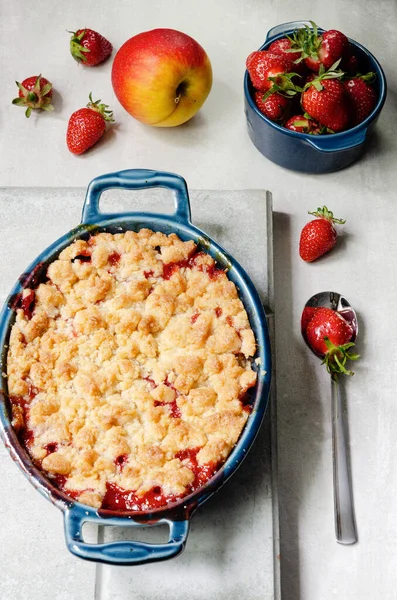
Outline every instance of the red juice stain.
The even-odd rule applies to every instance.
[[[58,443],[54,442],[52,442],[43,447],[47,451],[47,455],[57,452],[58,448]]]
[[[197,320],[200,314],[201,313],[197,312],[193,314],[190,320],[193,325]]]
[[[108,261],[112,266],[116,266],[119,263],[121,256],[118,252],[114,252],[108,256]]]
[[[19,438],[23,445],[30,446],[34,441],[34,433],[27,425],[29,419],[30,401],[30,397],[14,396],[10,396],[9,401],[12,406],[17,406],[21,409],[23,418],[15,426],[15,429]]]
[[[154,402],[154,407],[163,406],[164,406],[168,407],[170,411],[171,417],[176,418],[180,418],[182,415],[175,398],[172,402],[164,402],[156,400]]]
[[[227,324],[231,327],[235,326],[233,324],[233,320],[231,316],[229,315],[228,315],[225,320]]]
[[[252,398],[247,394],[249,393],[245,392],[244,393],[240,395],[239,400],[242,406],[243,411],[248,412],[246,413],[251,413],[253,409],[252,400]]]
[[[30,383],[28,385],[28,392],[27,396],[30,401],[34,399],[37,395],[39,393],[39,389],[35,386]]]
[[[193,482],[190,485],[187,493],[190,493],[203,486],[213,476],[220,466],[219,463],[210,462],[203,465],[199,465],[197,459],[197,455],[201,448],[199,447],[182,450],[176,453],[175,457],[182,461],[188,460],[188,467],[193,473],[195,477]]]
[[[197,257],[206,253],[195,249],[189,257],[180,261],[168,263],[163,265],[163,279],[168,280],[177,271],[182,268],[192,268],[195,264]]]
[[[59,474],[55,474],[49,478],[53,485],[62,491],[68,496],[73,499],[77,499],[84,491],[93,491],[91,490],[75,490],[65,489],[68,478],[67,476]]]
[[[25,446],[29,446],[33,444],[34,440],[34,431],[28,428],[24,428],[20,433],[20,437],[22,441]]]
[[[154,273],[153,270],[147,270],[149,271],[144,271],[144,275],[146,279],[147,279],[153,276]]]
[[[21,309],[22,308],[24,315],[27,320],[31,319],[33,315],[35,304],[35,291],[33,290],[29,290],[29,292],[24,298],[21,294],[20,305]]]
[[[156,388],[157,386],[157,385],[153,379],[149,377],[145,377],[143,378],[146,382],[147,380],[152,388]]]
[[[114,461],[116,465],[120,470],[120,472],[123,468],[128,459],[128,454],[123,454],[116,457],[115,461]]]
[[[67,480],[67,478],[65,475],[57,474],[55,476],[51,478],[51,480],[59,489],[63,490]],[[69,490],[67,493],[69,494]]]
[[[179,451],[176,453],[175,458],[177,458],[182,461],[188,459],[190,463],[194,464],[192,465],[197,465],[197,456],[198,452],[202,449],[200,447],[196,447],[194,448],[190,448]]]
[[[215,280],[218,277],[223,274],[224,276],[224,271],[216,267],[216,264],[211,265],[204,265],[199,269],[206,272],[210,278],[211,280]]]
[[[222,314],[222,308],[218,307],[215,308],[215,313],[217,318],[220,318]]]
[[[127,510],[140,511],[144,511],[161,507],[169,503],[177,500],[181,496],[166,495],[160,486],[155,486],[143,495],[137,495],[135,491],[131,490],[126,490],[121,488],[115,484],[107,482],[106,487],[106,491],[101,508],[107,510],[118,510],[123,511]]]
[[[164,379],[164,384],[175,391],[177,394],[178,396],[179,394],[179,392],[174,386],[168,379],[168,375],[167,374],[165,381]]]
[[[44,268],[47,264],[44,262],[40,262],[29,272],[23,273],[19,278],[21,285],[25,288],[29,287],[30,288],[34,288],[38,286],[40,282],[44,282],[48,280],[47,276],[43,272]]]
[[[168,405],[170,409],[171,417],[176,418],[180,418],[182,415],[175,398],[174,402],[168,403]]]

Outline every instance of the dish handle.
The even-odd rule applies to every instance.
[[[280,24],[270,29],[267,33],[266,39],[265,43],[266,43],[273,38],[279,35],[284,33],[288,33],[295,29],[303,27],[306,25],[311,26],[309,21],[293,21]]]
[[[64,512],[64,523],[66,543],[69,551],[80,558],[109,564],[128,565],[136,565],[168,559],[177,556],[184,548],[189,530],[189,520],[174,521],[164,518],[151,524],[135,522],[127,518],[114,518],[104,519],[95,512],[80,505],[73,505]],[[112,525],[132,527],[155,526],[165,523],[169,525],[169,538],[167,543],[159,544],[149,543],[130,540],[95,544],[85,542],[82,535],[82,527],[85,522],[93,522],[99,525]]]
[[[124,189],[135,190],[156,187],[163,187],[173,191],[175,202],[175,213],[174,217],[178,222],[185,223],[190,223],[191,218],[190,205],[186,181],[179,175],[167,172],[142,169],[131,169],[103,175],[92,180],[88,186],[82,213],[82,224],[95,224],[106,219],[118,215],[102,213],[99,208],[99,200],[101,195],[105,190],[119,188]]]

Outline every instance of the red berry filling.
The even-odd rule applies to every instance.
[[[27,320],[31,319],[33,315],[35,303],[35,291],[33,290],[29,290],[29,292],[25,297],[21,296],[20,305],[23,311],[24,315]]]
[[[121,256],[118,252],[114,252],[110,254],[108,258],[108,262],[113,266],[115,266],[119,263]]]

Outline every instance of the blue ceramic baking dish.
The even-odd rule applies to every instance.
[[[356,161],[363,153],[367,139],[373,129],[385,102],[387,93],[387,85],[384,73],[381,66],[374,56],[360,44],[349,38],[364,72],[372,71],[376,73],[376,80],[374,86],[378,96],[378,101],[372,113],[361,123],[355,127],[340,133],[324,135],[311,135],[291,131],[273,122],[258,110],[253,100],[253,88],[247,70],[244,77],[244,95],[245,113],[249,135],[254,145],[266,158],[283,167],[296,171],[311,173],[327,173],[342,169]],[[292,33],[295,29],[306,24],[310,25],[309,21],[294,21],[279,25],[269,30],[265,42],[259,50],[266,50],[272,42]],[[325,31],[319,27],[320,32]]]
[[[236,285],[249,317],[257,342],[257,385],[250,390],[253,409],[237,444],[223,466],[205,486],[174,504],[148,512],[114,512],[107,510],[96,510],[72,499],[55,487],[33,464],[11,426],[7,392],[7,381],[3,374],[0,396],[0,426],[2,438],[13,459],[34,486],[49,500],[63,511],[66,541],[69,551],[84,559],[113,564],[134,565],[175,557],[183,550],[188,535],[190,519],[195,510],[220,488],[235,471],[245,457],[257,434],[267,406],[271,375],[271,358],[267,322],[261,301],[251,281],[245,271],[227,252],[191,223],[190,206],[186,183],[183,178],[175,174],[148,170],[127,170],[98,177],[89,184],[83,208],[81,224],[52,244],[35,259],[12,289],[0,315],[0,346],[2,350],[2,374],[6,372],[7,349],[10,331],[15,318],[15,298],[24,288],[37,285],[46,270],[49,263],[56,259],[62,250],[78,238],[88,238],[90,234],[101,231],[114,233],[129,230],[137,230],[147,227],[166,234],[175,233],[184,240],[192,239],[210,253],[222,267],[228,269],[228,276]],[[134,190],[159,186],[173,191],[176,212],[172,215],[137,212],[117,214],[105,214],[100,211],[99,200],[103,190],[118,188]],[[84,541],[82,534],[82,525],[87,521],[102,525],[135,527],[159,525],[165,523],[169,526],[169,538],[166,544],[152,544],[135,541],[91,544]]]

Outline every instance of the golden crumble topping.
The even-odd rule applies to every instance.
[[[250,366],[255,350],[255,339],[235,286],[207,253],[198,250],[194,241],[183,242],[175,234],[167,235],[143,229],[118,234],[102,233],[69,245],[47,269],[47,282],[23,291],[11,333],[8,357],[8,389],[13,415],[13,424],[33,459],[60,488],[82,502],[95,507],[129,509],[153,508],[185,495],[205,483],[226,459],[239,437],[249,414],[249,406],[244,405],[244,393],[256,383],[256,374]]]

